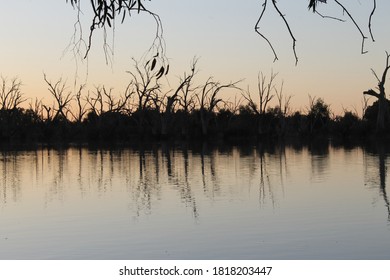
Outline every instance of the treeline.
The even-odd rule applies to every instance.
[[[0,93],[0,143],[94,143],[105,142],[112,143],[162,139],[187,139],[192,140],[209,138],[234,140],[282,138],[291,137],[328,137],[352,138],[369,136],[375,131],[378,112],[378,102],[364,108],[364,115],[360,119],[355,112],[347,111],[341,116],[333,116],[330,107],[320,98],[309,97],[309,104],[304,112],[299,111],[293,112],[290,107],[291,96],[283,95],[283,85],[277,88],[275,84],[276,73],[267,77],[260,72],[258,78],[258,85],[256,93],[238,88],[239,81],[223,84],[210,78],[200,85],[194,85],[193,79],[196,74],[196,59],[193,60],[190,72],[184,73],[175,89],[167,93],[163,93],[158,74],[150,66],[135,64],[135,70],[129,73],[132,78],[126,89],[122,93],[116,94],[102,85],[86,93],[84,84],[75,92],[68,92],[65,82],[60,79],[55,82],[50,81],[45,74],[44,79],[54,102],[50,106],[37,99],[29,102],[27,108],[20,106],[27,101],[21,91],[21,82],[16,79],[9,81],[3,78]],[[235,101],[224,100],[222,92],[229,89],[237,92]],[[277,105],[271,106],[270,100],[275,100]]]

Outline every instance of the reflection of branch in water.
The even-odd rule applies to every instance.
[[[311,161],[311,169],[312,179],[319,180],[320,180],[326,175],[326,171],[329,170],[330,161],[329,154],[329,143],[326,141],[314,141],[310,143],[309,148],[310,155]]]
[[[134,200],[136,205],[136,215],[139,216],[142,209],[145,209],[150,212],[151,210],[151,195],[149,186],[148,181],[148,176],[146,168],[147,168],[146,163],[146,158],[145,151],[141,148],[138,153],[139,161],[139,180],[137,185],[136,186],[134,191],[132,192],[134,196]]]
[[[205,170],[204,153],[203,148],[200,154],[201,163],[200,161],[201,167],[202,182],[203,186],[203,190],[205,193],[207,189],[206,187]]]
[[[376,150],[377,155],[372,155],[371,159],[365,152],[365,163],[366,181],[371,185],[375,185],[379,186],[380,196],[383,196],[385,206],[387,210],[388,218],[389,223],[390,221],[390,201],[389,201],[386,189],[386,179],[387,171],[386,160],[387,158],[385,148],[383,144],[378,143],[377,148],[377,152]],[[378,176],[378,171],[379,172],[379,178]],[[371,163],[373,168],[371,168]],[[378,178],[380,179],[378,183]]]
[[[185,147],[185,149],[183,149],[183,155],[184,175],[184,181],[181,185],[181,181],[178,185],[179,187],[182,186],[180,189],[181,191],[181,195],[184,199],[185,197],[186,202],[191,204],[192,212],[195,219],[198,220],[199,216],[199,213],[197,207],[196,200],[193,194],[189,180],[188,176],[189,176],[188,172],[189,168],[189,162],[188,151]]]
[[[282,144],[281,143],[278,147],[279,149],[277,150],[279,163],[279,171],[281,183],[281,189],[282,187],[283,196],[285,193],[285,185],[284,180],[286,176],[287,178],[288,172],[288,167],[287,163],[285,146]]]
[[[261,143],[260,142],[257,148],[257,153],[259,161],[259,177],[260,175],[259,182],[259,202],[260,206],[265,204],[266,203],[267,195],[268,194],[270,199],[272,203],[272,206],[275,207],[275,199],[273,189],[273,185],[271,181],[267,166],[268,166],[268,163],[266,159],[265,146]],[[257,157],[253,156],[253,160],[256,160]],[[268,187],[268,191],[266,191],[266,187]]]
[[[205,158],[209,159],[210,167],[210,171],[211,179],[210,177],[211,185],[211,197],[214,198],[215,194],[219,192],[220,191],[217,174],[216,175],[215,160],[215,153],[210,153],[208,150],[207,145],[205,142],[202,144],[202,148],[200,156],[201,156],[201,168],[203,187],[204,193],[210,193],[208,186],[207,188],[206,171],[206,167]],[[207,157],[204,156],[207,155]]]
[[[12,200],[16,202],[19,198],[21,190],[19,178],[18,174],[20,173],[18,161],[18,156],[16,152],[6,152],[2,151],[2,157],[0,161],[0,165],[2,165],[2,185],[1,183],[2,188],[1,193],[2,191],[2,199],[5,205],[7,203],[9,198],[8,195],[9,190],[8,188],[9,186],[12,193]]]
[[[142,149],[138,151],[139,165],[139,173],[138,182],[135,183],[135,187],[130,186],[130,190],[132,194],[135,207],[136,216],[140,216],[141,212],[147,210],[146,214],[150,214],[152,209],[152,204],[155,197],[161,191],[161,186],[165,186],[167,180],[168,184],[178,190],[182,202],[192,209],[193,216],[196,220],[199,215],[196,203],[196,201],[189,182],[189,162],[188,153],[185,149],[183,153],[184,176],[182,179],[176,169],[175,161],[171,158],[178,159],[178,155],[172,154],[171,148],[163,143],[162,147],[151,151],[151,153],[146,153]],[[134,178],[134,173],[132,177]]]
[[[260,152],[259,156],[260,160],[260,169],[259,194],[259,200],[260,204],[265,204],[266,196],[266,184],[268,187],[268,193],[270,197],[272,204],[273,207],[275,207],[275,202],[272,184],[271,183],[269,174],[267,170],[267,165],[264,153],[259,151]]]
[[[157,183],[161,182],[160,181],[160,167],[159,154],[159,150],[153,149],[152,152],[154,161],[155,173],[155,178]]]
[[[57,151],[48,150],[48,154],[49,160],[53,159],[55,165],[53,165],[53,166],[57,165],[57,169],[54,168],[53,173],[53,179],[51,185],[50,183],[49,192],[49,198],[48,196],[49,201],[53,199],[53,197],[57,197],[61,202],[64,198],[64,190],[63,186],[64,172],[64,164],[66,164],[68,160],[67,153],[67,151],[61,149]]]
[[[166,162],[166,166],[168,178],[172,178],[173,177],[172,166],[171,156],[170,154],[171,152],[169,148],[166,144],[167,143],[163,143],[162,146],[162,152],[165,158]]]
[[[389,201],[387,196],[386,187],[386,175],[387,171],[386,164],[386,155],[384,149],[383,151],[383,146],[380,146],[379,149],[380,149],[379,156],[379,167],[380,187],[380,192],[384,199],[385,205],[387,209],[388,213],[388,219],[390,222],[390,206]]]

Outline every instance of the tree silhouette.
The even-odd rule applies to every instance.
[[[390,121],[390,118],[388,105],[388,101],[386,97],[385,88],[386,77],[388,72],[390,68],[390,54],[386,51],[386,64],[381,78],[379,78],[375,71],[371,69],[373,73],[377,80],[378,84],[377,88],[379,92],[374,91],[376,90],[370,89],[363,92],[364,95],[375,96],[378,100],[378,105],[377,124],[376,128],[378,132],[383,132],[387,128]]]

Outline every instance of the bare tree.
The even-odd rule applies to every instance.
[[[187,73],[185,72],[183,77],[180,79],[180,83],[184,86],[178,87],[179,91],[178,100],[181,110],[182,115],[181,120],[181,132],[182,136],[188,136],[189,118],[189,114],[196,108],[196,103],[195,92],[198,88],[193,85],[193,79],[197,72],[197,68],[198,58],[194,57],[191,63],[191,72]]]
[[[377,132],[381,132],[385,130],[389,123],[390,118],[389,117],[389,107],[385,92],[385,85],[387,73],[390,68],[390,54],[386,51],[386,64],[381,78],[379,78],[375,71],[371,69],[378,82],[377,90],[378,88],[379,92],[372,89],[363,92],[364,95],[368,95],[376,97],[378,100],[378,107],[377,124],[376,128]]]
[[[139,64],[135,59],[133,59],[135,66],[134,64],[135,71],[126,71],[131,75],[132,79],[131,83],[132,83],[137,100],[137,108],[133,115],[137,121],[139,129],[141,133],[144,131],[146,118],[146,114],[151,110],[156,109],[156,105],[160,97],[161,91],[161,86],[159,80],[161,76],[161,71],[156,69],[153,63],[148,63],[141,66]]]
[[[44,74],[44,79],[48,86],[48,89],[54,98],[57,106],[52,108],[56,112],[53,118],[55,120],[59,118],[63,118],[63,120],[68,120],[67,116],[70,111],[70,106],[69,108],[70,103],[73,99],[73,96],[71,92],[65,93],[66,89],[66,82],[62,81],[62,77],[55,83],[53,83],[47,79],[46,74]]]
[[[202,130],[202,136],[208,136],[208,128],[211,117],[220,102],[224,101],[222,99],[217,97],[218,94],[221,90],[229,88],[239,89],[237,85],[240,81],[233,82],[226,84],[222,84],[219,82],[214,82],[211,76],[205,83],[201,89],[200,93],[196,94],[198,100],[199,106],[200,118]]]
[[[41,120],[43,121],[44,120],[43,113],[43,107],[42,100],[40,100],[37,98],[36,97],[33,103],[32,99],[29,104],[29,110],[36,116]]]
[[[104,103],[103,99],[102,92],[99,87],[96,87],[92,94],[88,91],[86,98],[86,101],[89,105],[90,109],[89,109],[94,115],[99,116],[104,112]]]
[[[192,81],[196,73],[196,66],[198,59],[194,58],[191,63],[191,70],[187,75],[186,71],[183,76],[180,78],[178,86],[171,97],[166,94],[163,98],[164,104],[165,104],[164,109],[161,113],[161,133],[163,137],[168,135],[168,127],[171,120],[175,105],[179,103],[183,109],[184,115],[182,116],[186,119],[182,120],[185,122],[182,125],[186,126],[186,122],[188,121],[188,116],[189,108],[191,100],[190,94],[193,90],[191,89]]]
[[[362,119],[365,115],[366,111],[368,107],[368,103],[370,99],[369,96],[363,95],[363,97],[361,101],[362,111]]]
[[[85,83],[84,85],[80,85],[79,89],[75,95],[75,99],[77,108],[73,113],[73,110],[69,110],[69,111],[76,123],[80,124],[82,121],[87,112],[87,102],[83,102],[82,93],[82,92],[85,87]]]
[[[123,94],[121,94],[118,98],[114,97],[113,88],[108,89],[104,86],[96,86],[92,96],[88,91],[88,95],[86,97],[86,101],[90,108],[88,109],[92,112],[97,116],[100,116],[104,113],[128,113],[131,111],[129,107],[129,101],[134,93],[132,89],[132,83],[129,83],[126,88]],[[86,112],[85,107],[82,108],[80,102],[78,102],[79,113],[81,108],[84,116]],[[77,94],[76,97],[77,100]]]
[[[8,85],[8,82],[6,78],[2,77],[1,78],[0,100],[0,110],[9,110],[16,109],[22,103],[28,99],[24,98],[20,88],[21,88],[21,81],[16,78],[12,78],[10,85]]]
[[[263,121],[269,102],[273,99],[275,90],[275,80],[277,73],[275,75],[272,71],[269,80],[261,71],[258,75],[257,92],[257,102],[254,96],[250,93],[249,86],[247,91],[243,91],[242,94],[243,98],[248,102],[248,105],[251,109],[258,117],[258,134],[260,135],[264,133],[263,125]]]
[[[153,98],[160,93],[160,84],[157,78],[158,73],[153,69],[153,65],[146,65],[140,66],[138,62],[133,59],[134,63],[135,71],[126,71],[131,75],[133,84],[135,89],[135,92],[138,98],[138,111],[145,111],[153,102]]]
[[[290,112],[290,103],[292,96],[290,95],[285,96],[283,93],[283,88],[284,84],[282,81],[279,91],[276,87],[275,90],[276,92],[276,96],[278,100],[278,110],[277,112],[279,120],[279,129],[278,134],[280,135],[284,135],[286,128],[286,118],[287,116]]]

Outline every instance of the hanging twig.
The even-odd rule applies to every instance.
[[[277,6],[276,1],[277,0],[272,0],[272,2],[274,6],[275,9],[282,18],[287,28],[291,38],[292,38],[293,44],[292,49],[293,47],[294,56],[296,61],[296,65],[298,62],[298,58],[296,52],[296,40],[287,21],[285,17],[281,12]]]
[[[343,22],[345,22],[345,20],[335,17],[331,16],[323,15],[316,10],[315,13],[319,15],[320,17],[324,18],[331,19]]]
[[[268,0],[264,0],[263,7],[263,9],[255,25],[255,32],[259,35],[267,42],[271,49],[274,55],[274,62],[278,60],[278,57],[276,52],[273,46],[270,41],[269,41],[267,37],[266,37],[259,31],[260,29],[259,25],[262,18],[266,9],[267,1]]]
[[[259,28],[260,21],[261,21],[266,10],[267,2],[269,0],[264,0],[263,7],[262,11],[255,25],[255,32],[259,35],[267,42],[271,49],[274,55],[274,62],[279,59],[276,52],[272,44],[267,37],[264,36],[260,31],[260,26]],[[274,7],[277,12],[282,18],[284,22],[293,41],[293,48],[294,56],[296,61],[296,65],[298,62],[298,58],[296,52],[296,40],[289,25],[289,24],[285,18],[285,15],[283,15],[277,6],[276,1],[277,0],[271,0]]]
[[[375,41],[372,31],[371,24],[372,20],[372,16],[374,15],[376,8],[376,0],[373,0],[373,8],[370,14],[369,19],[369,23],[368,25],[371,38],[374,43]]]
[[[364,51],[364,43],[367,38],[364,34],[359,26],[356,22],[352,15],[350,13],[338,0],[334,0],[343,10],[348,16],[352,21],[360,33],[362,37],[362,42],[361,53],[364,54],[368,52],[366,51]]]

